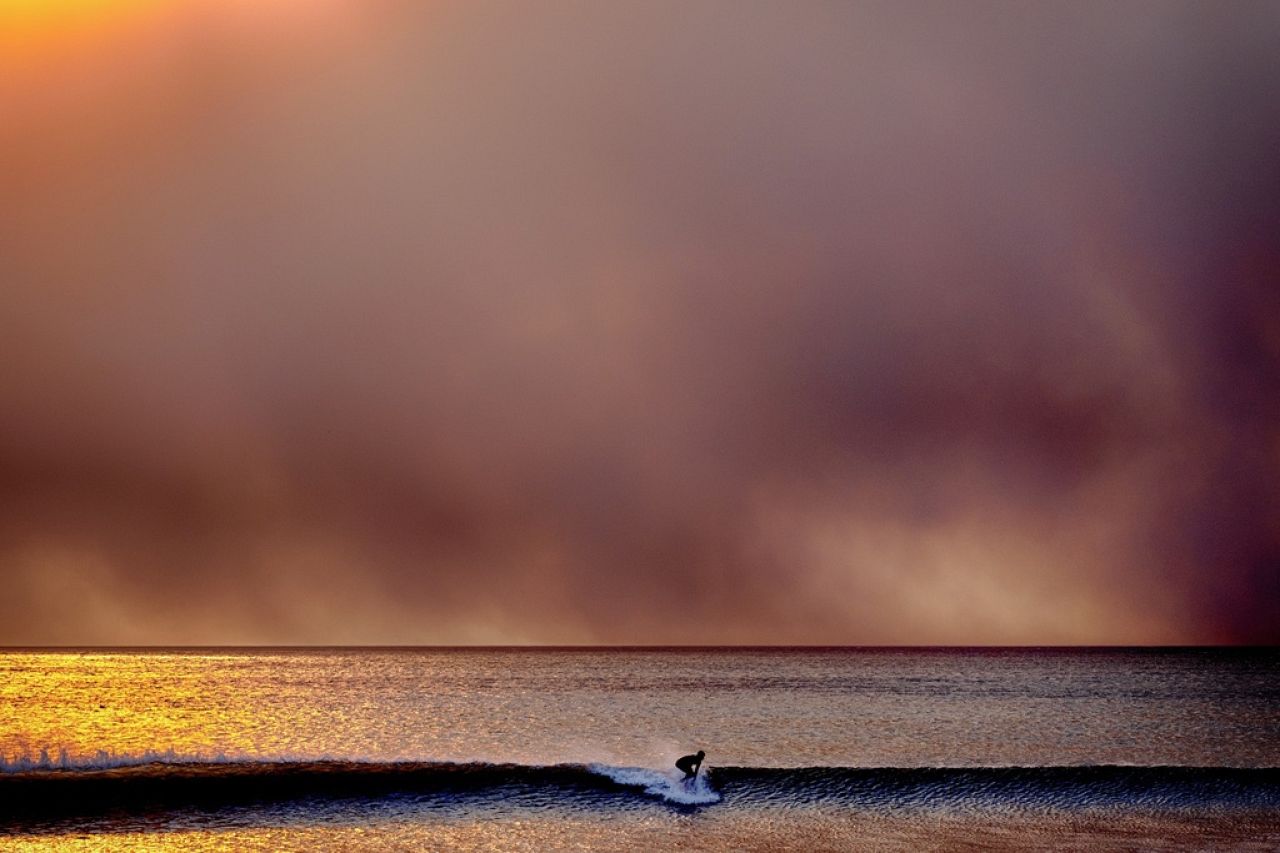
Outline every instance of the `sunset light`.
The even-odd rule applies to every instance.
[[[9,850],[883,850],[1280,849],[1280,2],[1253,0],[0,0],[0,846]]]

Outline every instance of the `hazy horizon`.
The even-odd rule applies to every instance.
[[[487,644],[312,644],[156,644],[122,645],[97,644],[87,645],[0,645],[1,651],[165,651],[241,650],[252,651],[286,650],[424,650],[443,651],[492,650],[545,650],[549,651],[594,650],[664,651],[733,649],[748,650],[828,650],[875,651],[973,651],[994,650],[1087,651],[1091,650],[1146,651],[1211,649],[1248,651],[1253,650],[1272,650],[1280,647],[1275,644],[1150,644],[1128,645],[1102,644],[1067,644],[1047,645],[1025,644],[950,645],[901,644],[897,645],[855,644],[643,644]]]

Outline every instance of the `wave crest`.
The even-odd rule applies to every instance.
[[[709,780],[710,770],[699,774],[695,779],[686,781],[680,773],[668,773],[644,768],[618,767],[596,764],[586,766],[589,771],[603,776],[624,787],[641,788],[646,794],[680,805],[707,805],[719,802],[722,796],[711,787]]]
[[[33,819],[164,809],[209,808],[300,800],[351,799],[371,801],[407,795],[415,802],[486,805],[514,798],[557,807],[599,809],[634,808],[657,802],[679,809],[819,804],[866,810],[911,808],[1053,810],[1133,808],[1161,811],[1216,809],[1280,809],[1280,768],[1148,767],[1104,766],[951,768],[715,767],[688,784],[660,770],[599,764],[546,765],[266,759],[245,760],[214,756],[192,757],[166,752],[99,756],[75,760],[43,755],[31,761],[7,761],[8,772],[0,774],[0,826]]]

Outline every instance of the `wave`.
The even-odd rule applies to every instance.
[[[600,775],[625,788],[642,789],[645,794],[679,805],[692,806],[713,804],[721,801],[722,797],[710,784],[710,769],[690,781],[683,779],[679,770],[673,773],[643,768],[620,767],[598,764],[586,765],[588,772]]]
[[[1161,810],[1280,809],[1280,768],[1089,766],[945,768],[755,767],[714,767],[689,784],[676,778],[679,772],[598,764],[525,765],[521,764],[228,759],[215,756],[192,760],[154,753],[149,756],[105,756],[101,766],[46,761],[44,766],[22,768],[9,761],[9,772],[0,773],[0,823],[99,814],[343,799],[374,800],[403,796],[415,803],[521,802],[583,808],[610,808],[657,802],[680,808],[755,806],[841,805],[859,809],[946,808],[1044,809],[1129,808]]]

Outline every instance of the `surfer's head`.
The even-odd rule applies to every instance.
[[[696,755],[699,760],[703,759],[705,755],[704,751],[700,750],[699,750]]]

